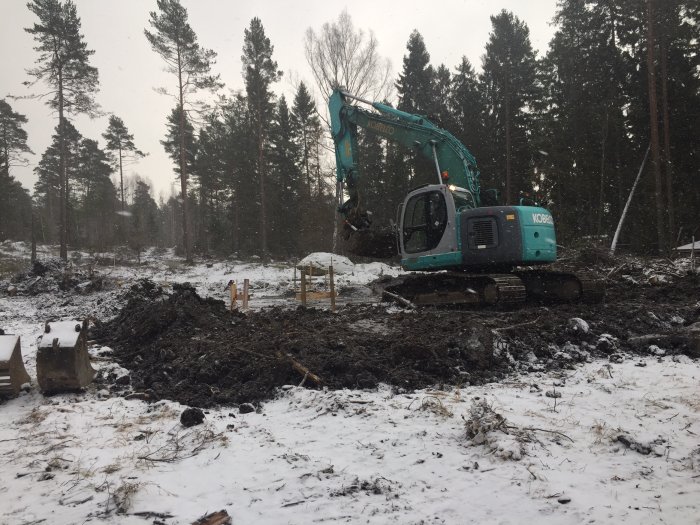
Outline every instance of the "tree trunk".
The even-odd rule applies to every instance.
[[[267,238],[267,224],[266,207],[265,182],[263,162],[264,158],[263,153],[263,142],[262,119],[262,110],[258,106],[258,163],[260,190],[260,197],[261,203],[260,210],[260,232],[262,257],[266,257],[268,251]]]
[[[664,144],[664,153],[666,184],[666,199],[668,218],[669,239],[672,241],[676,237],[675,226],[675,214],[673,184],[673,170],[670,149],[670,123],[668,93],[668,84],[667,55],[668,51],[667,34],[663,33],[661,37],[661,64],[662,86],[662,102],[663,122]],[[667,29],[667,23],[663,26]]]
[[[510,117],[510,99],[509,72],[506,70],[505,87],[505,137],[506,159],[506,205],[511,205],[512,203],[511,156]]]
[[[660,253],[665,251],[666,247],[666,238],[664,224],[664,208],[663,187],[660,168],[660,153],[658,127],[658,119],[656,93],[656,84],[654,54],[655,40],[653,24],[654,22],[654,4],[653,0],[647,0],[647,58],[650,123],[652,158],[652,164],[654,173],[655,189],[656,215],[656,223],[658,242],[658,249]]]
[[[125,208],[124,185],[123,176],[122,153],[121,142],[118,149],[119,159],[120,188],[121,198],[121,217],[120,221],[121,225],[121,241],[125,243],[126,237],[126,227]]]
[[[58,70],[58,99],[59,121],[59,184],[60,188],[59,195],[59,203],[60,211],[59,216],[60,258],[67,262],[67,167],[66,162],[65,139],[64,99],[63,96],[63,80],[62,69]]]
[[[602,132],[601,147],[600,179],[599,198],[598,220],[597,223],[597,233],[599,236],[602,232],[602,226],[604,210],[605,167],[606,149],[606,144],[608,135],[609,123],[609,107],[606,107],[605,120]]]
[[[193,263],[190,240],[190,236],[188,220],[189,216],[189,208],[187,192],[186,148],[185,145],[185,128],[184,89],[182,77],[182,68],[180,56],[180,51],[178,48],[178,71],[179,93],[180,115],[179,123],[180,139],[180,169],[183,225],[183,245],[185,253],[186,263]]]

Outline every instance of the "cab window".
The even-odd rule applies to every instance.
[[[458,211],[463,208],[470,209],[474,208],[475,206],[473,195],[469,192],[465,191],[451,191],[454,201],[455,205],[455,209]]]
[[[407,253],[415,253],[427,251],[436,248],[444,233],[447,222],[447,210],[444,195],[438,191],[421,193],[409,199],[404,216],[403,234],[404,248]]]

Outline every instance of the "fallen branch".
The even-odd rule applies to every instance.
[[[287,354],[283,354],[280,350],[276,352],[277,357],[283,360],[287,360],[291,364],[292,368],[304,376],[304,380],[307,378],[313,382],[318,386],[323,382],[320,377],[313,373],[306,367],[294,359],[291,355]]]
[[[496,328],[492,330],[495,332],[497,332],[509,330],[522,327],[525,326],[535,324],[539,322],[540,318],[538,316],[538,318],[532,321],[525,322],[500,328]]]
[[[174,517],[174,515],[168,513],[164,513],[149,511],[141,511],[132,513],[132,515],[142,517],[146,519],[153,518],[166,519],[170,519]]]
[[[414,309],[416,308],[415,304],[403,297],[397,294],[395,294],[386,290],[382,290],[382,296],[386,296],[395,301],[409,308]]]
[[[504,428],[515,430],[533,431],[537,431],[555,434],[565,438],[574,443],[574,440],[565,434],[559,431],[543,429],[534,427],[521,427],[510,425],[503,425],[503,429]]]

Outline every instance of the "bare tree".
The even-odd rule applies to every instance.
[[[335,22],[325,23],[318,34],[311,28],[307,29],[305,37],[305,55],[319,89],[324,98],[328,99],[333,89],[338,86],[343,86],[357,96],[380,100],[388,98],[393,87],[390,62],[378,54],[378,42],[371,30],[366,34],[363,30],[355,28],[350,15],[345,9]]]

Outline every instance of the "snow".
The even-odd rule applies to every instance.
[[[300,268],[306,268],[310,266],[319,269],[327,270],[332,265],[334,269],[334,273],[341,274],[352,274],[355,265],[346,257],[336,254],[325,252],[314,252],[303,258],[297,265]]]
[[[36,387],[0,405],[0,498],[0,524],[56,523],[189,524],[208,512],[226,508],[235,523],[346,523],[459,524],[463,523],[538,524],[620,523],[625,524],[697,524],[700,510],[700,404],[697,393],[700,362],[685,356],[651,355],[615,363],[600,359],[557,372],[516,375],[495,384],[401,393],[384,386],[374,390],[315,391],[289,385],[256,412],[241,414],[234,407],[207,410],[204,424],[186,429],[178,421],[184,406],[166,400],[152,404],[112,396],[103,385],[94,385],[85,393],[43,397]],[[77,297],[63,292],[35,297],[0,297],[0,326],[20,336],[25,369],[34,377],[37,346],[46,319],[84,318],[88,313],[104,320],[117,313],[129,284],[144,276],[168,286],[190,281],[201,294],[226,299],[225,283],[250,278],[253,296],[251,308],[283,303],[282,295],[293,286],[293,264],[235,261],[203,262],[188,267],[171,254],[145,253],[143,266],[99,268],[122,287]],[[353,265],[351,272],[337,276],[341,286],[360,286],[383,274],[398,275],[399,268],[374,263]],[[109,360],[109,347],[91,347],[94,368],[120,376],[129,372]],[[76,338],[75,321],[57,322],[43,339]],[[596,344],[617,351],[617,339],[603,333]],[[25,254],[27,248],[2,243],[0,249]],[[564,344],[562,353],[582,352],[574,344]],[[583,330],[588,322],[576,319],[570,329]],[[469,438],[467,421],[481,432]]]
[[[646,360],[643,368],[630,361],[618,365],[588,364],[563,377],[546,375],[516,377],[505,383],[449,390],[396,394],[390,390],[325,392],[289,386],[259,412],[242,415],[230,409],[209,410],[204,425],[185,429],[177,421],[183,407],[171,402],[146,403],[118,398],[100,399],[95,395],[43,397],[34,391],[1,406],[8,424],[0,428],[0,453],[5,460],[0,480],[3,501],[0,522],[21,523],[43,520],[53,523],[79,523],[91,514],[104,523],[148,523],[134,514],[142,511],[175,516],[165,523],[190,523],[206,512],[225,508],[236,523],[310,523],[310,517],[319,522],[378,523],[465,523],[522,523],[532,521],[544,524],[613,523],[693,523],[697,515],[700,487],[698,479],[700,416],[696,393],[700,365],[665,358]],[[483,400],[515,427],[544,429],[531,431],[529,441],[498,432],[479,443],[467,439],[464,422],[474,401]],[[564,380],[555,408],[554,400],[531,388],[533,382],[543,386]],[[617,440],[621,434],[651,448],[651,453],[641,454]]]
[[[64,348],[74,348],[80,335],[82,325],[81,321],[69,321],[53,322],[49,323],[50,331],[40,337],[38,347],[41,348],[52,348],[54,339],[58,339],[58,346]]]
[[[18,340],[18,336],[12,335],[0,335],[0,362],[6,362],[11,359]]]

